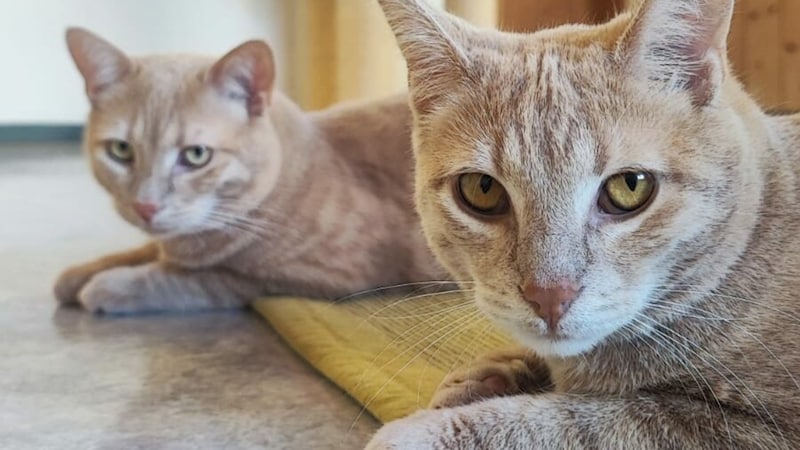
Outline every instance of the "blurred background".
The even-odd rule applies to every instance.
[[[279,87],[306,108],[320,108],[344,99],[373,97],[404,89],[405,69],[375,0],[133,0],[119,1],[95,0],[46,0],[26,1],[0,0],[0,54],[4,65],[0,75],[0,127],[12,125],[79,125],[88,111],[80,79],[69,58],[63,42],[63,31],[70,24],[89,28],[130,53],[173,52],[196,52],[220,55],[246,39],[263,38],[273,46],[279,65]],[[794,109],[800,107],[800,26],[800,0],[739,0],[731,42],[731,58],[746,84],[769,108]],[[525,31],[568,22],[595,22],[604,20],[624,7],[625,0],[428,0],[439,7],[447,9],[480,26]]]

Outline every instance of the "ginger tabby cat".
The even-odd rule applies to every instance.
[[[416,162],[416,203],[429,244],[453,277],[470,283],[478,307],[519,340],[523,348],[486,357],[444,380],[429,409],[386,425],[372,440],[369,449],[643,449],[800,448],[800,169],[800,116],[769,116],[747,95],[727,64],[726,41],[734,6],[733,0],[648,0],[600,26],[566,26],[526,35],[476,29],[417,0],[379,0],[409,66]]]
[[[410,113],[405,94],[374,102],[350,104],[306,114],[275,89],[275,66],[270,48],[261,41],[248,41],[218,60],[193,56],[161,55],[131,58],[99,37],[79,28],[67,32],[68,47],[83,78],[92,107],[85,134],[85,150],[97,180],[110,193],[121,216],[153,237],[147,246],[68,269],[54,287],[59,302],[78,302],[89,310],[109,313],[214,308],[243,306],[262,293],[334,298],[379,287],[442,279],[442,270],[428,250],[412,205],[412,161],[410,138]]]

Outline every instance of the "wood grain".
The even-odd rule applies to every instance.
[[[800,110],[800,0],[737,0],[729,42],[729,58],[739,77],[762,105],[769,109]],[[524,32],[566,23],[580,22],[593,23],[605,20],[616,12],[624,9],[626,2],[622,0],[499,0],[499,22],[502,29]]]
[[[781,57],[780,53],[781,19],[778,13],[781,7],[781,0],[740,0],[737,5],[738,9],[735,14],[741,18],[736,22],[737,27],[732,30],[729,41],[741,49],[737,60],[732,60],[749,90],[761,103],[773,107],[780,107],[782,94],[780,87]]]
[[[597,23],[605,20],[613,16],[614,12],[622,9],[624,3],[620,0],[499,0],[498,5],[499,27],[505,30],[523,32],[570,23]]]
[[[335,16],[336,2],[322,2],[315,0],[295,0],[292,5],[293,26],[291,32],[290,49],[292,74],[288,84],[290,96],[303,107],[309,109],[317,109],[337,101],[336,70],[337,65],[336,24],[331,18]]]
[[[295,0],[293,4],[294,20],[291,43],[292,49],[292,79],[289,84],[291,95],[305,108],[320,108],[345,99],[373,97],[403,89],[405,85],[405,69],[393,39],[373,0]],[[738,0],[729,42],[729,59],[749,91],[768,109],[800,110],[800,0]],[[625,0],[427,0],[440,7],[445,5],[453,12],[480,26],[491,26],[496,22],[501,29],[524,32],[567,23],[597,23],[605,20],[624,8]]]
[[[406,69],[395,40],[375,0],[294,0],[290,5],[294,25],[290,31],[291,79],[288,83],[289,95],[305,109],[320,109],[345,100],[382,97],[406,89]],[[437,7],[444,7],[444,0],[425,0]],[[469,14],[481,14],[480,9],[473,8],[461,8]],[[475,0],[492,4],[495,0]],[[467,0],[457,2],[466,6]]]
[[[783,65],[780,72],[780,86],[787,108],[794,110],[800,109],[800,28],[797,24],[800,20],[800,0],[783,0],[781,15],[781,40],[779,44],[782,55],[781,60]]]
[[[335,40],[337,52],[336,68],[330,72],[336,81],[335,100],[382,97],[386,94],[403,91],[407,81],[405,65],[393,35],[376,1],[372,0],[344,0],[335,2],[336,6],[334,19],[336,30]]]
[[[487,28],[493,28],[497,26],[498,12],[498,4],[497,0],[446,0],[446,9],[450,12],[458,16],[463,18],[477,26]]]

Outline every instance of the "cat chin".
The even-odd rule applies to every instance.
[[[577,356],[590,351],[602,341],[603,337],[581,338],[565,338],[557,340],[541,336],[535,336],[529,333],[516,331],[514,335],[522,344],[530,348],[538,355],[544,357],[559,357],[564,358]]]
[[[224,227],[215,227],[198,225],[193,223],[183,223],[179,224],[163,221],[151,224],[146,224],[136,221],[129,220],[127,221],[151,237],[157,240],[165,240],[199,234],[223,228]],[[201,219],[195,222],[202,224]]]
[[[138,228],[154,239],[162,241],[197,234],[207,230],[197,227],[155,226],[137,225]]]
[[[214,231],[216,229],[210,228],[192,227],[194,228],[184,228],[176,229],[178,228],[162,229],[143,229],[149,236],[157,240],[162,241],[196,235],[206,232]]]
[[[538,355],[544,357],[573,357],[590,351],[598,345],[608,336],[613,333],[615,329],[598,329],[595,333],[576,336],[560,336],[556,338],[543,335],[527,322],[520,322],[517,317],[510,317],[504,314],[494,314],[488,307],[487,315],[501,328],[507,331],[520,343],[534,351]]]
[[[525,325],[518,323],[510,323],[506,321],[503,325],[505,329],[509,330],[518,342],[534,351],[538,355],[542,357],[561,358],[574,357],[589,352],[597,346],[610,334],[599,330],[595,333],[572,336],[561,336],[556,338],[543,335]]]
[[[144,230],[151,237],[159,241],[164,241],[181,237],[193,233],[184,233],[176,231],[152,231]]]

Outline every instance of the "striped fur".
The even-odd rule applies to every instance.
[[[746,94],[727,66],[725,43],[733,7],[733,0],[645,0],[638,8],[600,26],[566,26],[525,36],[476,29],[417,0],[379,0],[407,61],[414,114],[414,142],[416,158],[416,202],[427,237],[436,255],[456,279],[471,282],[477,306],[525,345],[514,357],[488,357],[446,379],[429,410],[385,426],[372,441],[369,449],[559,449],[563,448],[638,449],[800,448],[800,301],[800,204],[797,199],[800,116],[769,117]],[[605,178],[631,168],[655,173],[660,186],[647,210],[626,220],[611,220],[598,211],[597,196]],[[486,172],[508,190],[512,211],[502,219],[480,220],[457,207],[451,180],[465,172]],[[522,299],[520,287],[530,280],[546,287],[564,279],[583,287],[553,335]],[[525,379],[545,367],[546,375],[536,383]]]
[[[89,310],[115,313],[242,306],[262,294],[283,294],[330,298],[393,285],[443,279],[444,274],[426,246],[412,202],[412,158],[410,144],[410,113],[405,94],[373,102],[347,104],[311,114],[302,111],[287,98],[272,89],[274,70],[267,44],[247,42],[220,60],[191,56],[164,55],[129,58],[106,42],[85,31],[72,30],[69,39],[72,53],[85,78],[92,109],[86,128],[85,149],[95,175],[124,219],[150,233],[155,241],[144,249],[112,256],[67,270],[56,284],[56,297],[63,302],[79,302]],[[175,164],[180,148],[201,144],[215,149],[211,163],[195,171]],[[105,154],[103,140],[122,139],[132,144],[136,156],[130,168],[121,165]],[[142,220],[131,206],[138,200],[164,205],[149,224]]]

